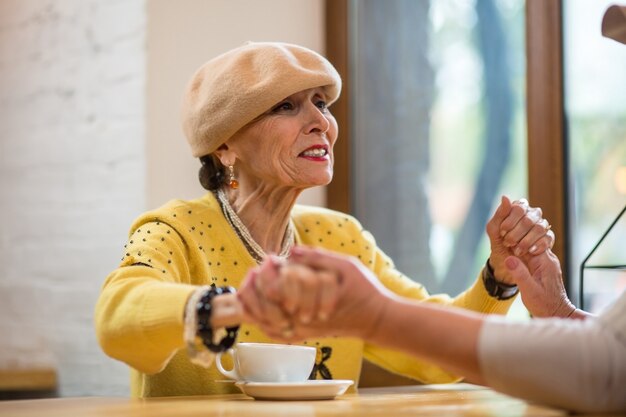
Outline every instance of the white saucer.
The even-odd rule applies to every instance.
[[[291,383],[270,383],[248,382],[236,382],[235,385],[240,388],[243,393],[256,399],[265,400],[321,400],[332,399],[339,395],[343,394],[349,386],[353,384],[353,380],[308,380],[310,381]]]

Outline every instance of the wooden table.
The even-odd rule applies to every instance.
[[[105,416],[128,417],[176,417],[199,416],[241,417],[334,416],[473,416],[498,416],[511,417],[534,416],[538,417],[565,416],[566,412],[532,404],[500,394],[488,389],[467,384],[436,385],[361,389],[359,394],[350,394],[326,401],[256,401],[242,394],[207,397],[182,397],[141,399],[95,397],[8,401],[0,403],[0,417],[101,417]]]

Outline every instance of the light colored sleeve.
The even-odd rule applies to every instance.
[[[626,329],[626,291],[618,300],[599,317],[584,320],[538,319],[523,323],[507,322],[497,317],[488,317],[481,329],[478,348],[480,365],[487,384],[498,391],[528,400],[581,412],[605,412],[626,411]]]

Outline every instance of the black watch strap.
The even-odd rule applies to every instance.
[[[520,291],[516,285],[508,285],[497,280],[494,274],[494,271],[489,262],[488,259],[482,273],[482,279],[486,290],[489,295],[499,300],[507,300],[515,296]]]

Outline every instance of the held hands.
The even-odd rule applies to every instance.
[[[520,291],[523,303],[534,317],[559,317],[564,318],[571,317],[576,309],[567,296],[563,283],[561,268],[558,259],[551,251],[547,250],[539,255],[530,258],[526,266],[517,258],[512,256],[505,259],[505,266],[513,277]]]
[[[491,245],[491,253],[489,261],[498,280],[506,284],[516,284],[515,280],[511,274],[509,269],[505,267],[505,261],[508,256],[517,256],[525,263],[529,262],[533,257],[541,254],[552,248],[555,238],[548,222],[542,218],[542,212],[540,208],[530,207],[527,200],[522,199],[512,202],[504,195],[501,202],[493,216],[487,224],[486,229]]]
[[[263,264],[249,272],[237,295],[244,312],[244,320],[256,324],[271,337],[285,341],[301,340],[308,337],[334,335],[366,338],[377,330],[378,322],[394,295],[384,288],[366,267],[356,260],[321,249],[295,247],[288,261],[270,256]],[[554,243],[554,234],[539,208],[531,208],[524,199],[513,202],[503,195],[502,202],[486,226],[491,245],[490,263],[498,280],[504,283],[518,285],[525,305],[534,316],[568,316],[575,309],[567,297],[562,282],[559,262],[550,250]]]
[[[281,261],[272,256],[259,267],[251,270],[238,293],[238,297],[244,308],[246,320],[254,323],[270,336],[278,340],[289,341],[301,340],[309,337],[334,335],[366,338],[374,332],[391,296],[388,290],[382,286],[358,260],[324,250],[296,246],[293,250],[289,261]]]

